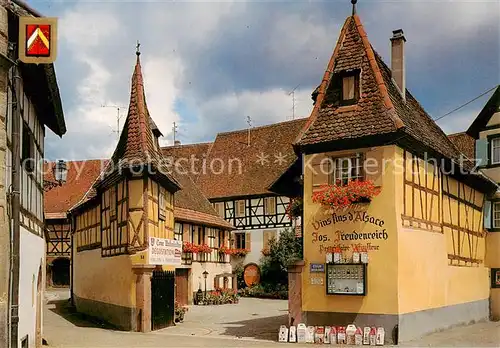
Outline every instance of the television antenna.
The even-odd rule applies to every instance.
[[[298,85],[291,90],[288,94],[290,96],[292,96],[292,120],[294,120],[295,116],[296,101],[295,96],[295,92],[300,85],[299,83]]]
[[[101,107],[105,107],[114,108],[117,110],[116,123],[116,130],[113,130],[112,132],[117,134],[117,139],[119,142],[120,134],[120,120],[123,116],[124,115],[120,115],[120,110],[127,108],[125,107],[127,106],[109,105],[101,105]]]

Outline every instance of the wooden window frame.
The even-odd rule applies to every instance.
[[[158,191],[158,216],[159,220],[164,221],[166,220],[166,202],[166,191],[164,187],[159,186]]]
[[[365,157],[363,151],[354,153],[342,156],[331,157],[333,165],[333,167],[329,176],[329,180],[330,184],[337,185],[337,180],[341,180],[341,186],[347,185],[350,181],[357,180],[364,181],[366,176],[364,168]],[[357,176],[352,176],[350,172],[352,169],[352,164],[350,163],[351,168],[348,167],[348,175],[345,183],[343,182],[344,178],[343,176],[339,179],[336,178],[337,170],[337,165],[338,161],[342,161],[347,160],[352,161],[350,160],[354,159],[358,161],[356,164],[356,168],[359,168]],[[344,168],[341,168],[342,173]]]
[[[495,225],[495,205],[499,204],[498,205],[500,206],[500,200],[498,199],[496,200],[491,200],[491,205],[490,222],[491,228],[488,230],[491,232],[500,232],[500,223],[499,221],[499,225]],[[500,213],[500,207],[498,212]]]
[[[277,202],[276,197],[272,196],[273,197],[265,197],[264,200],[264,215],[276,215],[277,209]],[[268,209],[271,207],[272,207],[272,209]]]
[[[225,206],[224,202],[215,202],[214,204],[214,208],[219,216],[223,218],[225,218]]]
[[[340,105],[343,106],[356,105],[360,98],[360,80],[361,70],[356,69],[349,71],[343,71],[339,73],[340,85]],[[344,83],[345,79],[351,78],[354,77],[354,97],[350,99],[344,99]]]
[[[246,232],[234,232],[234,247],[238,249],[245,249],[246,247]]]
[[[175,240],[184,241],[183,238],[183,224],[181,223],[175,222],[174,225],[174,238]],[[179,237],[180,235],[180,239]]]
[[[488,160],[487,162],[488,166],[497,167],[495,166],[500,166],[500,161],[496,162],[493,161],[493,152],[494,148],[493,143],[495,141],[500,141],[500,134],[494,134],[492,135],[488,135],[487,138],[487,142],[488,142],[487,146]]]
[[[245,217],[246,215],[246,202],[243,198],[243,200],[236,200],[234,204],[235,204],[235,217]],[[243,211],[240,211],[240,203],[243,203]]]

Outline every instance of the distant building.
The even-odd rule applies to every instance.
[[[107,162],[103,160],[87,160],[85,161],[71,161],[66,163],[67,167],[67,176],[65,184],[61,186],[57,186],[45,192],[44,199],[45,232],[46,238],[46,262],[47,272],[46,283],[48,287],[65,287],[70,285],[71,264],[70,260],[71,256],[71,237],[72,230],[71,219],[68,213],[72,207],[76,205],[80,202],[96,180]],[[55,162],[45,163],[44,180],[50,181],[54,181],[53,167],[57,164]]]
[[[269,247],[269,241],[274,238],[279,238],[279,231],[285,228],[295,228],[300,238],[300,217],[295,220],[290,219],[286,213],[291,196],[300,196],[300,191],[283,190],[287,193],[279,196],[272,191],[281,184],[282,175],[290,168],[296,165],[297,159],[292,147],[292,143],[305,123],[305,118],[247,129],[220,133],[212,143],[177,145],[162,148],[163,155],[184,165],[192,179],[210,201],[219,215],[235,227],[231,239],[231,248],[246,250],[247,254],[243,256],[231,256],[233,267],[251,264],[258,264],[263,254]]]

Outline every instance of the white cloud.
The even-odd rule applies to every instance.
[[[262,92],[248,91],[238,94],[234,93],[213,98],[205,102],[199,103],[197,111],[201,118],[195,123],[190,125],[190,132],[187,141],[191,142],[209,138],[215,135],[216,132],[221,130],[221,123],[224,127],[223,130],[243,129],[247,127],[247,116],[251,116],[252,126],[259,126],[293,119],[293,102],[289,92],[282,89],[273,89]],[[299,118],[308,117],[312,109],[312,102],[309,89],[299,90],[295,90],[295,118]]]
[[[304,12],[301,4],[284,4],[280,11],[276,4],[256,3],[228,2],[153,3],[97,2],[91,4],[67,2],[63,5],[68,9],[60,17],[60,52],[69,52],[59,56],[59,64],[65,65],[64,76],[77,72],[83,78],[73,79],[76,94],[64,101],[68,133],[54,146],[49,145],[47,149],[62,148],[56,152],[77,158],[94,157],[108,157],[116,145],[116,134],[112,133],[116,123],[116,108],[102,108],[101,104],[127,106],[129,101],[130,83],[134,60],[133,48],[137,39],[141,39],[142,61],[147,103],[151,115],[165,136],[169,136],[174,120],[189,130],[183,134],[183,141],[210,140],[219,131],[246,127],[246,115],[252,116],[254,126],[289,120],[292,114],[292,97],[278,87],[286,85],[288,90],[300,83],[296,95],[296,117],[308,117],[312,106],[311,91],[318,85],[339,34],[339,29],[345,18],[337,13],[325,15],[321,10],[331,5],[323,3],[311,5]],[[383,54],[388,52],[390,31],[402,25],[409,40],[409,63],[418,63],[411,49],[434,59],[442,51],[478,35],[477,28],[498,22],[495,4],[456,2],[445,3],[412,1],[384,2],[374,5],[358,5],[358,11],[373,44]],[[456,114],[440,122],[448,132],[464,130],[467,116]],[[180,97],[195,114],[186,119],[176,113],[175,106]],[[233,53],[247,44],[248,34],[260,36],[251,43],[262,46],[249,49],[250,57]],[[210,55],[214,47],[227,51],[228,55]],[[235,62],[225,58],[234,56],[244,62]],[[262,81],[250,81],[254,72]],[[219,61],[207,63],[208,56]],[[222,94],[209,93],[211,88],[215,89]],[[199,98],[205,90],[207,97]],[[454,102],[446,99],[446,105]]]

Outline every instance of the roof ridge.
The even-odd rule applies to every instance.
[[[469,135],[465,132],[467,131],[461,131],[463,132],[458,132],[447,134],[447,137],[459,135]]]
[[[275,123],[268,124],[255,127],[252,127],[251,130],[261,130],[261,129],[273,127],[278,126],[285,124],[297,122],[302,121],[304,121],[308,119],[308,117],[303,117],[301,118],[296,118],[293,120],[288,120]],[[229,131],[221,132],[217,133],[217,136],[222,135],[233,134],[241,132],[247,132],[248,128],[244,129],[241,129]]]
[[[212,142],[201,142],[199,143],[183,144],[175,145],[171,145],[163,146],[162,145],[161,150],[165,149],[169,149],[185,147],[195,146],[204,145],[209,145],[214,143]]]

